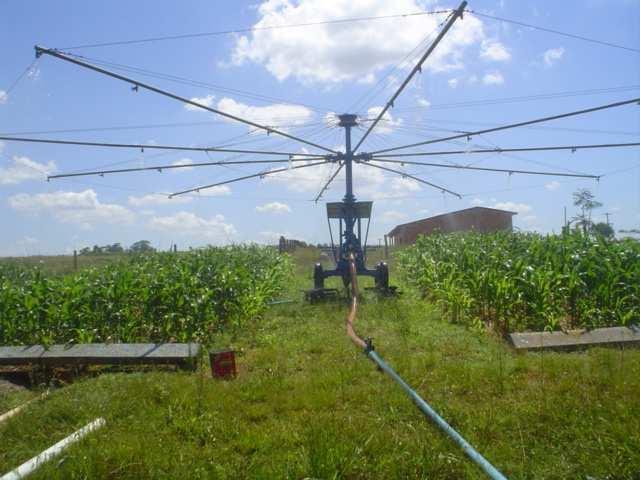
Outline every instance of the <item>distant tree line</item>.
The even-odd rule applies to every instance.
[[[155,248],[151,246],[151,242],[147,240],[141,240],[134,243],[128,248],[124,248],[120,243],[116,243],[102,246],[96,245],[92,247],[84,247],[79,252],[80,255],[116,254],[121,253],[135,253],[156,252]]]

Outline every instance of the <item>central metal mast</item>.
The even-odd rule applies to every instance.
[[[354,207],[356,199],[353,193],[353,161],[354,157],[351,144],[351,128],[357,125],[357,116],[354,114],[343,114],[338,116],[339,120],[339,125],[345,129],[345,151],[344,156],[345,178],[345,195],[343,199],[344,205],[345,236],[343,245],[342,254],[347,255],[354,253],[355,257],[363,262],[361,252],[362,248],[359,237],[355,235],[354,228],[356,219],[354,213]]]

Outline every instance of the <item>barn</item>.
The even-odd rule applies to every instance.
[[[414,243],[419,235],[428,235],[434,233],[447,233],[465,231],[473,231],[485,233],[512,229],[512,217],[518,213],[515,212],[478,206],[431,217],[396,226],[386,236],[390,245],[405,245]]]

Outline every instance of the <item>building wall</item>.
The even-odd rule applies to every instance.
[[[436,232],[443,233],[449,233],[461,231],[473,231],[484,233],[512,229],[512,213],[497,210],[481,209],[472,209],[474,208],[442,215],[418,221],[397,227],[397,231],[392,238],[395,245],[414,243],[419,235],[428,235]]]

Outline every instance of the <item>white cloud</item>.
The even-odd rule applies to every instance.
[[[193,97],[189,99],[192,101],[198,103],[207,107],[211,107],[215,98],[215,95],[209,94],[204,97]],[[184,107],[186,110],[193,111],[207,112],[203,109],[194,105],[189,104],[185,104]]]
[[[545,188],[550,191],[554,191],[561,187],[561,183],[555,180],[552,181],[545,184]]]
[[[292,77],[304,82],[314,82],[330,84],[354,80],[375,81],[375,75],[385,68],[393,65],[424,39],[425,33],[434,31],[447,14],[404,17],[406,18],[353,23],[348,25],[317,25],[299,28],[253,30],[250,35],[238,36],[231,59],[232,64],[239,65],[250,62],[262,65],[277,79],[282,80]],[[407,12],[423,11],[428,6],[419,0],[396,0],[392,2],[385,0],[336,0],[329,2],[325,0],[307,0],[301,3],[288,0],[266,0],[258,6],[259,21],[253,27],[261,27],[314,22],[320,20],[331,20],[352,17],[391,15]],[[436,71],[464,68],[463,57],[466,50],[481,42],[485,37],[482,21],[473,16],[467,16],[462,20],[456,22],[449,33],[427,61],[424,67]]]
[[[487,73],[484,75],[482,80],[483,84],[488,85],[500,85],[504,83],[504,78],[502,74],[498,71],[494,71],[496,72],[491,72]]]
[[[509,61],[511,58],[511,54],[505,46],[500,42],[493,40],[482,40],[481,47],[480,58],[490,61]]]
[[[478,81],[478,76],[474,74],[470,76],[467,81],[470,85],[476,84]]]
[[[207,219],[198,216],[190,212],[182,211],[170,216],[158,217],[154,217],[149,220],[148,226],[153,229],[159,231],[187,236],[200,237],[204,237],[211,241],[218,243],[230,242],[230,237],[235,236],[237,232],[233,224],[225,223],[225,217],[219,214]]]
[[[5,104],[8,98],[8,96],[5,90],[0,90],[0,104]]]
[[[45,180],[47,176],[51,174],[56,170],[56,166],[54,162],[50,161],[45,164],[36,162],[27,157],[14,156],[11,164],[7,167],[0,167],[0,185],[7,185],[16,184],[30,180]]]
[[[418,97],[417,100],[418,105],[422,107],[429,107],[431,104],[431,102],[426,99],[422,97]]]
[[[171,165],[176,166],[192,165],[194,162],[192,159],[188,158],[185,158],[174,161]],[[172,169],[170,170],[173,172],[181,172],[188,171],[193,169],[193,167],[182,167],[184,168]]]
[[[376,126],[375,133],[382,134],[387,134],[392,133],[395,127],[401,126],[403,122],[401,118],[395,119],[388,110],[382,117],[380,121]],[[368,118],[375,119],[379,115],[383,108],[384,107],[379,106],[375,106],[367,109],[367,114]]]
[[[491,208],[499,209],[509,211],[515,212],[521,214],[530,213],[534,209],[530,205],[522,203],[518,203],[510,201],[506,202],[498,202],[491,206]]]
[[[299,125],[309,121],[314,115],[311,110],[301,105],[283,104],[274,104],[263,106],[252,106],[241,103],[227,97],[223,97],[217,104],[217,108],[223,112],[269,126],[276,126],[283,123],[287,125]],[[227,121],[235,123],[232,119]]]
[[[138,207],[164,205],[174,205],[187,203],[192,201],[192,197],[185,196],[181,196],[170,198],[165,194],[148,194],[140,197],[132,196],[128,196],[128,203],[133,206]]]
[[[291,213],[291,208],[287,204],[275,201],[260,206],[256,206],[256,211],[262,213],[269,213],[278,214]]]
[[[555,48],[546,50],[543,54],[543,62],[546,67],[550,67],[552,66],[563,57],[565,51],[566,50],[562,47]]]
[[[26,236],[23,239],[23,243],[27,245],[33,245],[38,243],[38,239],[34,237]]]
[[[452,78],[448,80],[448,86],[455,89],[458,85],[459,81],[457,78]]]
[[[100,203],[96,191],[89,189],[81,192],[60,191],[51,193],[43,193],[32,195],[23,193],[8,197],[9,205],[17,211],[34,214],[51,215],[60,222],[80,225],[83,228],[89,228],[96,222],[112,224],[131,224],[136,216],[129,210],[121,205]]]
[[[523,217],[522,216],[522,221],[529,225],[532,225],[536,223],[537,221],[537,216],[535,215],[527,215]]]
[[[380,216],[380,220],[384,223],[395,223],[400,222],[409,218],[406,213],[392,210],[383,212]]]
[[[417,181],[407,177],[396,177],[391,180],[391,189],[397,192],[407,193],[420,191],[421,187]]]
[[[473,206],[481,206],[485,204],[486,202],[483,200],[479,198],[475,198],[471,200],[470,204]]]

